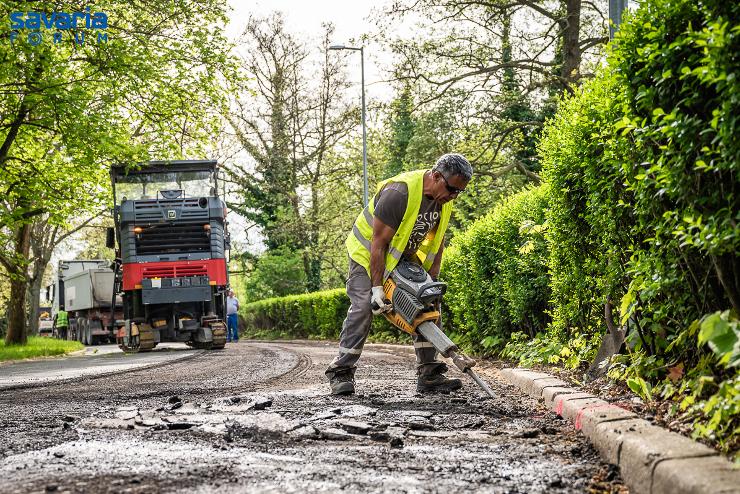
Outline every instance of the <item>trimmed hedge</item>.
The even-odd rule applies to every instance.
[[[549,187],[545,185],[520,192],[503,200],[485,217],[474,222],[468,230],[454,238],[450,247],[445,250],[440,278],[449,284],[445,300],[448,311],[452,314],[454,329],[453,338],[460,344],[477,352],[489,351],[503,346],[514,331],[526,331],[531,337],[545,329],[549,320],[546,309],[550,293],[547,272],[547,250],[544,238],[544,212],[547,202]]]
[[[340,334],[343,322],[350,304],[344,288],[297,295],[266,299],[243,305],[240,311],[245,323],[247,337],[328,339],[338,339]],[[372,326],[370,339],[374,341],[394,341],[404,338],[402,333],[390,325],[384,318],[374,317]]]
[[[604,306],[612,305],[615,324],[628,326],[627,353],[614,359],[609,376],[623,380],[648,402],[658,396],[673,403],[663,411],[674,423],[691,424],[693,434],[732,454],[740,448],[740,257],[740,140],[737,136],[740,119],[740,3],[734,2],[675,0],[646,0],[624,24],[611,48],[607,65],[574,96],[563,99],[556,116],[547,123],[540,146],[544,178],[551,186],[546,235],[550,254],[553,323],[548,333],[529,340],[517,334],[503,353],[528,362],[563,362],[573,368],[591,359],[597,341],[606,330]]]

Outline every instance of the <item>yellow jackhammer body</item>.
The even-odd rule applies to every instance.
[[[385,312],[384,316],[396,327],[412,335],[420,334],[443,356],[450,359],[459,370],[469,376],[492,397],[495,397],[493,391],[477,374],[472,368],[476,361],[459,352],[457,345],[448,338],[436,323],[440,317],[439,307],[447,287],[446,283],[433,281],[430,275],[419,265],[402,259],[384,283],[384,292],[393,309],[389,312]],[[379,308],[374,304],[373,310]]]

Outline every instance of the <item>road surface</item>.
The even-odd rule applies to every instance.
[[[501,398],[489,399],[470,380],[454,395],[416,395],[413,353],[408,346],[366,345],[357,374],[358,394],[350,397],[330,397],[323,372],[337,349],[331,342],[240,342],[220,351],[204,352],[182,361],[100,377],[88,376],[24,388],[0,391],[0,470],[1,492],[331,492],[350,490],[358,492],[463,492],[522,493],[627,492],[615,468],[601,462],[596,452],[571,426],[497,378],[495,366],[483,366],[481,373]]]

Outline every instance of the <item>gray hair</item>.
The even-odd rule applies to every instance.
[[[442,156],[438,159],[432,171],[437,171],[443,174],[447,178],[455,175],[459,175],[468,182],[472,178],[473,172],[472,166],[465,157],[460,154],[450,153]]]

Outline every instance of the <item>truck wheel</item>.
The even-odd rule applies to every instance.
[[[79,331],[81,335],[82,342],[86,347],[90,344],[88,336],[87,325],[87,320],[83,318],[81,318],[78,323],[78,331]]]
[[[89,346],[92,344],[90,332],[90,325],[88,320],[83,318],[81,328],[82,335],[84,345]]]
[[[77,340],[84,345],[86,345],[85,335],[84,328],[84,319],[79,316],[76,320],[75,336]]]

